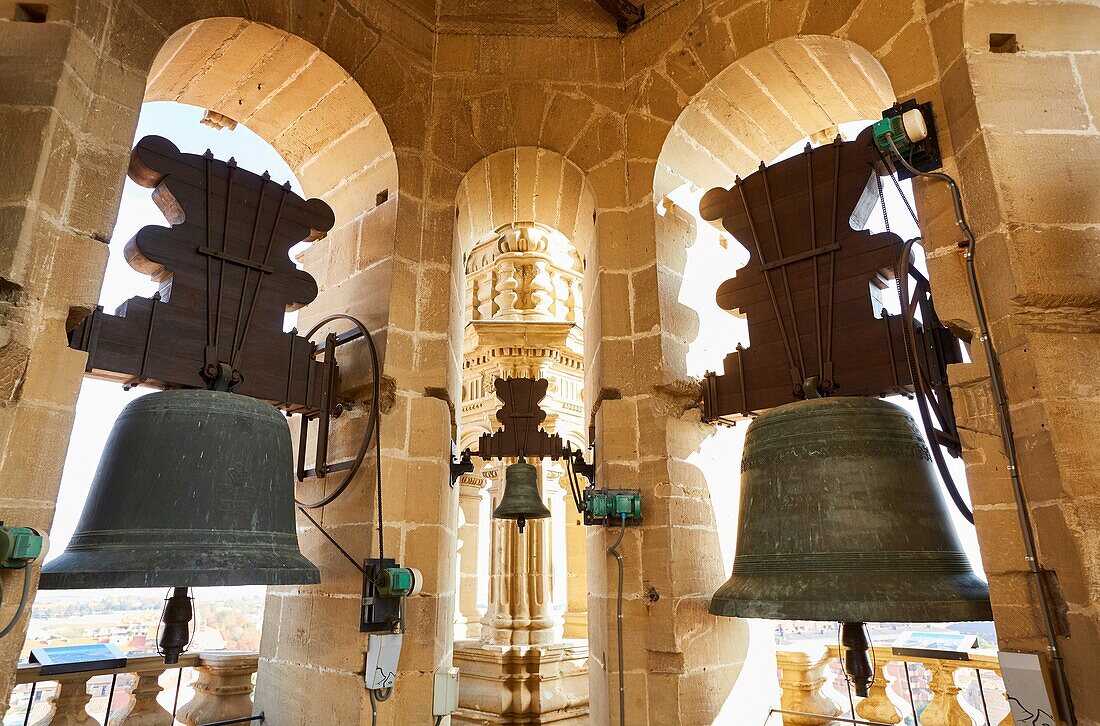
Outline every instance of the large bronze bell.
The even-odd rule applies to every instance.
[[[550,517],[551,513],[542,500],[538,484],[538,471],[533,465],[522,461],[506,467],[505,486],[500,502],[493,511],[493,518],[517,520],[519,531],[522,533],[527,519],[537,519]]]
[[[952,526],[927,447],[913,419],[897,405],[873,398],[839,397],[800,401],[775,408],[757,417],[748,428],[742,461],[740,509],[735,558],[731,577],[713,596],[709,612],[721,616],[753,618],[846,622],[846,643],[858,648],[864,622],[931,622],[992,620],[987,585],[973,572]]]
[[[286,420],[274,406],[245,396],[208,390],[172,390],[147,395],[128,403],[112,429],[75,533],[64,553],[43,568],[40,585],[43,589],[307,584],[319,582],[319,570],[300,553],[295,527],[291,438]]]

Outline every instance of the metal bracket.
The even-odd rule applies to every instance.
[[[449,463],[450,469],[450,488],[454,488],[458,480],[462,475],[472,473],[474,469],[469,448],[459,454],[457,451],[457,445],[452,441],[452,449],[451,458]]]

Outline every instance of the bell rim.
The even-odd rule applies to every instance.
[[[195,556],[209,551],[181,548],[166,552],[155,569],[149,569],[149,559],[135,558],[133,550],[110,553],[102,551],[66,551],[43,567],[39,582],[39,590],[77,589],[109,589],[155,587],[196,587],[262,585],[300,585],[318,584],[321,578],[319,568],[298,551],[269,551],[239,558],[237,563],[222,561],[222,567],[216,562],[196,563]],[[115,558],[104,557],[113,553]]]
[[[781,620],[873,622],[918,622],[991,621],[993,617],[987,584],[973,572],[945,574],[930,582],[915,581],[911,573],[891,572],[893,580],[875,582],[875,570],[844,573],[805,573],[819,576],[817,586],[794,581],[788,576],[735,574],[712,596],[708,610],[716,616]],[[815,597],[802,599],[793,591],[788,598],[763,598],[758,595],[781,586],[791,590],[799,586],[813,589]],[[844,593],[860,593],[860,598],[844,597]],[[830,613],[828,618],[820,617],[823,612]]]

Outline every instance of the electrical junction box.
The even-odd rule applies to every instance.
[[[372,690],[384,689],[393,687],[396,677],[402,644],[403,635],[399,633],[371,633],[368,637],[368,644],[364,674],[366,688]]]
[[[433,706],[433,716],[445,716],[455,711],[458,707],[459,685],[459,668],[451,667],[436,671],[434,677]]]
[[[610,525],[618,525],[624,517],[628,525],[640,524],[642,517],[641,495],[640,490],[624,489],[591,489],[585,489],[584,498],[584,524],[589,525],[603,524]]]

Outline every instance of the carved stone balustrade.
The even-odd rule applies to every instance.
[[[920,726],[969,726],[986,723],[985,714],[964,706],[956,675],[963,671],[979,674],[976,684],[982,685],[982,702],[997,726],[1010,726],[1012,722],[1003,692],[993,687],[994,676],[1000,676],[999,662],[993,652],[977,650],[969,652],[967,661],[895,655],[890,647],[877,647],[873,649],[876,665],[876,677],[867,698],[854,698],[856,717],[879,724],[895,724],[911,713],[911,704],[899,694],[908,694],[911,688],[917,695]],[[782,723],[786,726],[821,726],[834,723],[834,718],[848,711],[847,693],[829,692],[830,665],[839,661],[839,650],[837,644],[808,642],[792,646],[784,646],[776,653],[780,685],[782,689],[781,708],[785,712]],[[909,664],[900,680],[887,678],[888,665],[901,662]],[[929,674],[925,679],[917,679],[925,670]],[[888,693],[892,688],[894,693],[893,700]],[[1000,712],[1007,712],[999,719]]]
[[[124,668],[90,671],[61,675],[42,675],[38,664],[23,664],[17,668],[16,685],[34,684],[35,691],[52,690],[45,700],[48,709],[37,708],[31,714],[29,723],[39,726],[101,726],[109,699],[110,705],[108,726],[167,726],[172,723],[171,712],[156,700],[164,689],[159,679],[168,669],[193,668],[198,674],[197,682],[190,686],[186,676],[182,680],[184,692],[193,688],[194,697],[181,696],[175,721],[190,726],[252,715],[253,677],[258,667],[258,653],[252,652],[209,651],[182,655],[178,664],[166,666],[161,657],[154,654],[131,656]],[[7,713],[24,716],[20,708],[34,707],[33,700],[27,706],[13,705]],[[117,676],[112,692],[111,679],[106,676]],[[95,695],[88,689],[94,685]],[[56,686],[40,685],[55,682]]]

